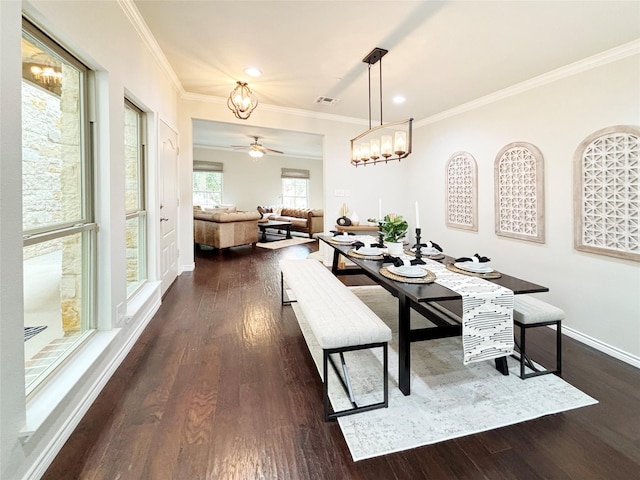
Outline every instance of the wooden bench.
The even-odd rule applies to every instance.
[[[390,328],[320,262],[316,260],[287,259],[280,262],[282,295],[281,300],[283,305],[297,302],[316,340],[323,351],[323,365],[322,370],[324,418],[328,420],[359,412],[388,407],[388,343],[392,336]],[[383,401],[359,407],[355,400],[343,355],[346,352],[373,348],[383,348]],[[349,396],[353,408],[335,411],[330,406],[328,392],[328,363],[332,365],[343,387]],[[342,366],[342,376],[331,355],[339,354]],[[285,282],[293,293],[294,300],[285,300]]]
[[[561,377],[561,323],[565,315],[563,310],[536,298],[528,295],[517,295],[514,299],[514,310],[513,314],[514,324],[518,326],[520,331],[519,338],[516,342],[519,352],[518,356],[520,363],[520,377],[523,379],[553,373]],[[551,325],[556,325],[556,369],[541,369],[531,361],[526,352],[526,331],[531,328]],[[529,367],[533,371],[525,374],[525,366]]]

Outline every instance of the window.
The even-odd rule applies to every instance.
[[[125,100],[124,136],[125,144],[125,194],[126,224],[125,228],[126,240],[126,273],[127,294],[130,298],[147,279],[146,256],[146,220],[144,176],[144,113],[129,101]]]
[[[223,164],[218,162],[194,161],[193,184],[193,205],[204,207],[216,207],[223,203],[222,199],[223,185]]]
[[[283,167],[281,176],[282,178],[282,194],[283,206],[294,208],[299,208],[304,209],[308,208],[309,172],[308,170],[284,168]]]
[[[89,131],[87,116],[87,69],[54,41],[25,20],[23,24],[22,51],[22,96],[23,242],[24,289],[25,379],[28,394],[39,384],[90,335],[94,328],[94,302],[95,238],[96,226],[93,222],[93,214]]]

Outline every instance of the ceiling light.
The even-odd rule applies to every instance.
[[[351,164],[357,167],[361,162],[364,166],[368,163],[373,164],[403,159],[411,153],[412,145],[412,124],[413,118],[393,123],[383,124],[382,115],[382,58],[388,51],[381,48],[374,48],[363,60],[368,66],[369,90],[369,130],[350,140],[351,152]],[[380,60],[380,125],[372,128],[371,121],[371,66]]]
[[[259,77],[263,74],[262,73],[258,68],[254,67],[249,67],[244,70],[244,71],[246,74],[252,77]]]
[[[237,81],[237,85],[230,93],[227,103],[228,108],[232,111],[237,118],[242,119],[248,119],[253,110],[255,109],[258,104],[257,98],[250,90],[246,82]]]
[[[253,149],[249,150],[249,155],[254,158],[256,159],[261,158],[264,154],[261,150],[252,148]]]
[[[403,96],[401,95],[397,95],[393,98],[393,102],[396,104],[401,104],[405,102],[406,100],[407,99]]]

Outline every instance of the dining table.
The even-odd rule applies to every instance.
[[[398,299],[398,386],[403,395],[410,395],[411,343],[462,335],[461,315],[462,295],[436,282],[426,283],[409,283],[393,279],[380,273],[384,265],[382,255],[372,258],[361,255],[353,255],[353,248],[351,243],[335,241],[331,235],[321,235],[317,238],[333,249],[332,270],[335,276],[354,275],[365,275]],[[486,279],[512,291],[514,295],[544,292],[550,291],[547,287],[500,272],[499,278]],[[423,316],[432,324],[425,327],[411,328],[411,308]],[[507,356],[495,358],[496,368],[504,375],[508,375]],[[455,258],[444,254],[434,256],[442,265],[454,264]],[[340,256],[348,259],[347,266],[341,267]],[[358,237],[354,236],[352,241],[357,241]]]

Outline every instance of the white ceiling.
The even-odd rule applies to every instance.
[[[640,1],[506,1],[304,1],[242,1],[134,0],[135,4],[165,55],[186,92],[226,98],[237,80],[247,81],[261,103],[364,119],[368,119],[368,92],[367,65],[361,61],[374,47],[390,50],[382,60],[383,80],[383,121],[390,122],[410,117],[421,120],[532,78],[640,38]],[[245,126],[234,138],[194,137],[194,143],[218,141],[220,147],[227,147],[260,132]],[[371,67],[373,124],[379,123],[379,63]],[[263,145],[287,152],[293,147],[278,143],[276,131],[265,132]],[[318,96],[338,97],[339,102],[332,106],[313,103]],[[264,74],[259,78],[251,78],[243,72],[249,66],[258,67]],[[394,105],[391,100],[398,93],[407,98],[405,105]]]

